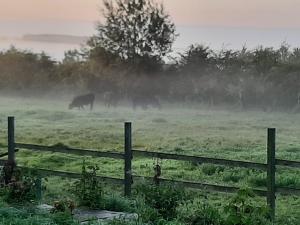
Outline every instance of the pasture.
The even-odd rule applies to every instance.
[[[261,162],[266,162],[266,136],[268,127],[277,127],[277,142],[276,157],[280,159],[295,160],[300,161],[300,114],[277,112],[270,113],[258,111],[248,111],[215,109],[202,106],[172,105],[164,105],[162,110],[152,109],[145,111],[141,109],[134,110],[128,107],[106,108],[97,102],[93,111],[85,110],[68,110],[69,99],[51,100],[24,99],[16,98],[0,98],[0,140],[1,152],[6,152],[7,126],[7,116],[16,116],[16,142],[50,145],[62,144],[70,147],[79,148],[118,151],[123,152],[124,137],[123,123],[130,120],[133,124],[133,148],[172,153]],[[207,183],[237,186],[247,186],[260,188],[265,185],[265,174],[259,171],[208,165],[209,164],[195,165],[190,163],[167,160],[159,161],[162,168],[162,177],[172,179],[196,181]],[[36,153],[23,150],[17,153],[17,161],[19,165],[41,168],[75,172],[80,172],[84,157],[52,153]],[[85,157],[86,163],[100,166],[100,175],[123,177],[123,163],[117,160],[105,159],[96,159]],[[300,216],[300,198],[279,196],[277,200],[277,216]],[[277,186],[300,188],[300,169],[292,169],[280,168],[277,174]],[[153,167],[157,160],[138,158],[133,161],[133,173],[146,176],[154,176]],[[62,192],[62,186],[67,185],[67,181],[57,183],[60,178],[51,178],[48,183],[49,187],[46,194],[49,199]],[[211,194],[211,201],[218,201],[227,196],[220,194]]]

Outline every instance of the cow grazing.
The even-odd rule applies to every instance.
[[[75,97],[69,106],[69,109],[77,108],[80,109],[84,109],[85,104],[86,105],[90,105],[90,110],[94,109],[93,108],[95,97],[95,95],[91,93],[89,94]]]
[[[143,108],[141,109],[147,110],[149,106],[152,106],[154,108],[161,109],[161,105],[157,97],[153,96],[134,96],[132,99],[133,108],[134,110],[139,107]]]

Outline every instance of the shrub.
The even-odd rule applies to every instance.
[[[55,201],[53,205],[54,208],[50,211],[53,213],[62,212],[67,212],[72,213],[75,208],[75,203],[71,200],[67,199],[63,199],[59,201]]]
[[[139,185],[137,188],[138,193],[143,197],[146,204],[154,209],[155,209],[159,216],[168,220],[176,217],[176,208],[183,199],[184,197],[184,193],[182,190],[175,186],[167,185],[161,185],[145,184],[143,185]]]
[[[7,184],[3,183],[2,182],[0,190],[0,194],[3,200],[8,203],[15,203],[34,202],[38,197],[38,193],[39,185],[40,185],[38,176],[31,171],[27,170],[15,169],[14,170],[11,181]]]
[[[269,210],[266,206],[262,206],[257,203],[254,199],[255,196],[252,191],[245,189],[239,191],[236,196],[234,196],[226,206],[224,212],[227,214],[225,220],[225,225],[265,225],[269,224],[268,217],[269,219]]]
[[[112,211],[123,212],[132,212],[134,211],[133,202],[125,198],[119,196],[113,195],[109,196],[105,196],[102,201],[103,201],[103,209]]]
[[[17,209],[10,207],[8,208],[0,208],[0,224],[7,225],[5,224],[18,225],[79,225],[79,223],[73,220],[72,215],[68,213],[42,214],[37,212],[31,212],[26,209]]]
[[[101,208],[103,205],[102,199],[103,195],[102,186],[100,181],[97,177],[97,171],[100,169],[96,166],[90,166],[86,167],[84,162],[82,167],[82,171],[80,179],[74,183],[73,187],[73,191],[76,196],[78,197],[79,205],[80,206],[85,206],[90,208],[93,209]]]
[[[223,168],[213,165],[208,164],[204,164],[206,165],[203,165],[202,170],[203,173],[209,176],[210,176],[218,172],[223,170]]]
[[[186,224],[191,225],[221,225],[221,218],[220,214],[218,210],[207,203],[203,203],[198,199],[184,203],[177,208],[178,219]]]

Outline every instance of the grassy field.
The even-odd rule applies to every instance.
[[[268,127],[277,127],[277,158],[300,161],[300,114],[276,112],[272,113],[253,111],[243,112],[238,110],[210,109],[200,106],[188,107],[184,105],[169,105],[160,110],[133,110],[124,106],[113,109],[104,108],[101,104],[96,104],[94,111],[82,110],[67,110],[69,99],[47,100],[0,98],[0,138],[1,152],[6,152],[7,124],[7,115],[16,116],[16,142],[49,145],[54,145],[60,143],[72,147],[91,149],[118,151],[123,151],[123,123],[130,120],[133,124],[133,145],[135,149],[144,149],[153,151],[168,152],[191,155],[262,162],[266,162],[266,136]],[[266,179],[265,173],[259,171],[208,165],[194,165],[189,163],[164,160],[160,162],[162,167],[162,176],[166,178],[172,178],[218,184],[238,186],[263,187]],[[83,157],[52,153],[34,153],[23,150],[17,154],[17,162],[22,165],[33,167],[79,172],[81,168]],[[92,165],[98,164],[101,175],[123,177],[123,165],[122,161],[106,159],[95,159],[87,157],[86,162]],[[300,198],[279,196],[277,202],[278,216],[298,215],[300,220]],[[296,169],[279,168],[277,175],[277,185],[282,186],[300,188],[300,171]],[[153,159],[136,158],[133,167],[135,175],[153,176],[153,164],[157,161]],[[60,187],[64,184],[52,185],[59,183],[57,177],[50,179],[49,197],[59,193]],[[218,198],[224,195],[212,195],[212,198]]]

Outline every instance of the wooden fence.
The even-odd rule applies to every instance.
[[[110,182],[116,184],[124,185],[124,192],[126,196],[131,196],[131,187],[134,180],[141,178],[146,180],[153,181],[153,178],[149,177],[135,176],[132,175],[132,164],[133,156],[158,158],[160,159],[175,160],[199,163],[204,163],[234,167],[238,167],[261,170],[267,172],[267,186],[265,190],[259,189],[252,189],[256,194],[267,198],[267,203],[271,210],[272,220],[275,216],[275,207],[276,193],[287,195],[300,195],[300,189],[289,188],[285,187],[276,187],[275,177],[276,173],[276,166],[284,166],[296,168],[300,168],[300,162],[278,159],[276,159],[275,152],[276,147],[275,142],[276,132],[275,128],[269,128],[267,132],[267,163],[261,163],[233,160],[183,155],[158,152],[146,151],[132,149],[132,130],[130,122],[126,122],[124,128],[124,153],[112,152],[104,152],[93,150],[72,148],[61,146],[45,146],[32,144],[28,144],[15,142],[15,130],[14,117],[8,117],[8,153],[0,155],[0,157],[8,156],[7,162],[11,165],[15,165],[15,153],[21,149],[25,149],[34,151],[53,152],[85,156],[100,157],[124,160],[124,179],[99,176],[98,178],[106,182]],[[207,191],[231,193],[237,192],[240,188],[236,187],[210,184],[204,183],[185,181],[181,181],[159,178],[160,183],[170,183],[175,184],[189,188],[201,189]],[[72,178],[79,178],[81,174],[69,172],[22,167],[18,166],[19,168],[32,169],[38,172],[43,176],[56,176]],[[0,160],[2,164],[7,161]]]

